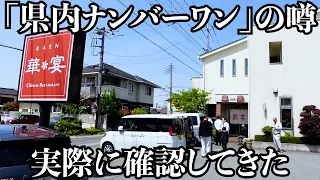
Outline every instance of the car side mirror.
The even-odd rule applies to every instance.
[[[123,131],[123,126],[119,126],[118,129],[118,131]]]

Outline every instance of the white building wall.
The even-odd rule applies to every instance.
[[[205,82],[205,91],[211,92],[210,97],[211,98],[208,104],[216,104],[217,101],[221,100],[222,95],[244,95],[246,102],[248,101],[249,85],[249,81],[247,76],[245,76],[245,59],[248,57],[249,67],[251,62],[248,54],[247,43],[245,40],[244,42],[207,57],[203,59],[205,68],[204,67],[205,74],[204,72]],[[233,77],[232,72],[232,60],[236,58],[236,75],[237,76]],[[220,60],[224,59],[224,75],[222,78],[220,75]]]
[[[204,80],[202,77],[194,77],[196,78],[192,78],[192,88],[204,90],[204,82],[203,84]]]
[[[141,84],[139,85],[140,89],[138,102],[150,104],[153,104],[154,96],[154,88],[151,88],[151,95],[146,95],[146,87],[148,87],[147,85]]]
[[[253,35],[249,37],[250,68],[249,69],[250,78],[249,82],[250,86],[249,121],[249,135],[252,139],[256,134],[262,134],[261,128],[267,125],[273,125],[272,117],[276,117],[280,120],[280,106],[279,97],[284,96],[292,97],[292,109],[294,124],[293,132],[295,136],[300,136],[298,127],[300,120],[300,116],[303,106],[313,104],[320,108],[320,83],[317,82],[317,78],[320,77],[319,45],[320,35],[320,27],[313,30],[312,34],[306,36],[294,29],[290,30],[284,29],[279,32],[271,33],[267,33],[254,29]],[[269,64],[269,42],[273,41],[282,41],[282,64]],[[278,88],[278,98],[273,94],[273,88]],[[263,103],[267,104],[266,118],[263,108]]]

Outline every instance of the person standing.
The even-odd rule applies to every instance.
[[[201,151],[202,157],[205,157],[207,154],[208,153],[212,152],[211,151],[212,130],[212,126],[210,122],[209,122],[207,117],[205,117],[205,118],[200,124],[199,130],[199,134],[201,141]]]
[[[238,145],[241,145],[242,143],[243,138],[247,138],[248,135],[246,126],[243,124],[242,123],[242,128],[240,134],[240,136],[238,136]]]
[[[273,140],[276,148],[278,152],[282,153],[285,152],[282,148],[282,145],[280,140],[282,128],[282,124],[278,121],[276,117],[273,118],[274,123],[273,130]]]
[[[226,118],[222,118],[221,134],[221,141],[223,150],[227,149],[227,147],[229,136],[229,129],[230,131],[229,123],[228,123]]]
[[[221,122],[220,116],[217,116],[215,121],[214,124],[216,131],[216,137],[215,139],[216,145],[221,145],[221,129],[220,129],[222,125],[222,120]]]

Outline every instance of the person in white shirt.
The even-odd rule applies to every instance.
[[[216,135],[215,139],[216,145],[221,145],[221,129],[220,129],[222,125],[222,120],[221,122],[220,116],[217,116],[215,121],[214,124],[216,131]]]
[[[274,123],[273,130],[273,140],[276,148],[278,152],[283,153],[281,152],[286,152],[282,149],[282,145],[280,140],[282,128],[282,124],[278,121],[276,117],[273,118]]]
[[[229,123],[228,123],[226,118],[222,118],[222,124],[220,130],[221,128],[221,141],[223,150],[226,150],[227,148],[228,141],[229,137],[229,132],[230,128]]]

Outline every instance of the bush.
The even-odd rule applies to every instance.
[[[79,119],[77,119],[71,120],[62,119],[56,123],[54,127],[55,130],[62,133],[69,135],[81,135],[83,132],[82,125],[82,121]]]
[[[272,133],[272,129],[274,129],[270,126],[265,126],[262,128],[262,132],[267,136],[271,135]]]
[[[315,139],[313,138],[304,137],[282,136],[280,139],[282,143],[302,144],[313,145],[320,145],[320,138]],[[264,142],[273,142],[273,137],[271,136],[260,135],[256,135],[254,139],[255,141]]]
[[[84,130],[85,134],[95,135],[98,134],[104,134],[104,131],[100,129],[97,129],[93,127],[89,127],[91,128],[85,128]]]
[[[3,105],[1,108],[2,111],[19,111],[19,103],[17,102],[8,102],[4,104]]]
[[[133,114],[147,114],[146,110],[143,108],[136,108],[130,112]]]
[[[284,138],[285,137],[292,137],[290,133],[289,132],[285,132]]]
[[[300,123],[298,127],[300,130],[300,134],[304,135],[305,137],[314,138],[320,138],[320,120],[319,116],[320,114],[320,110],[315,108],[317,107],[313,105],[311,105],[303,107],[303,112],[300,113],[301,118]]]

